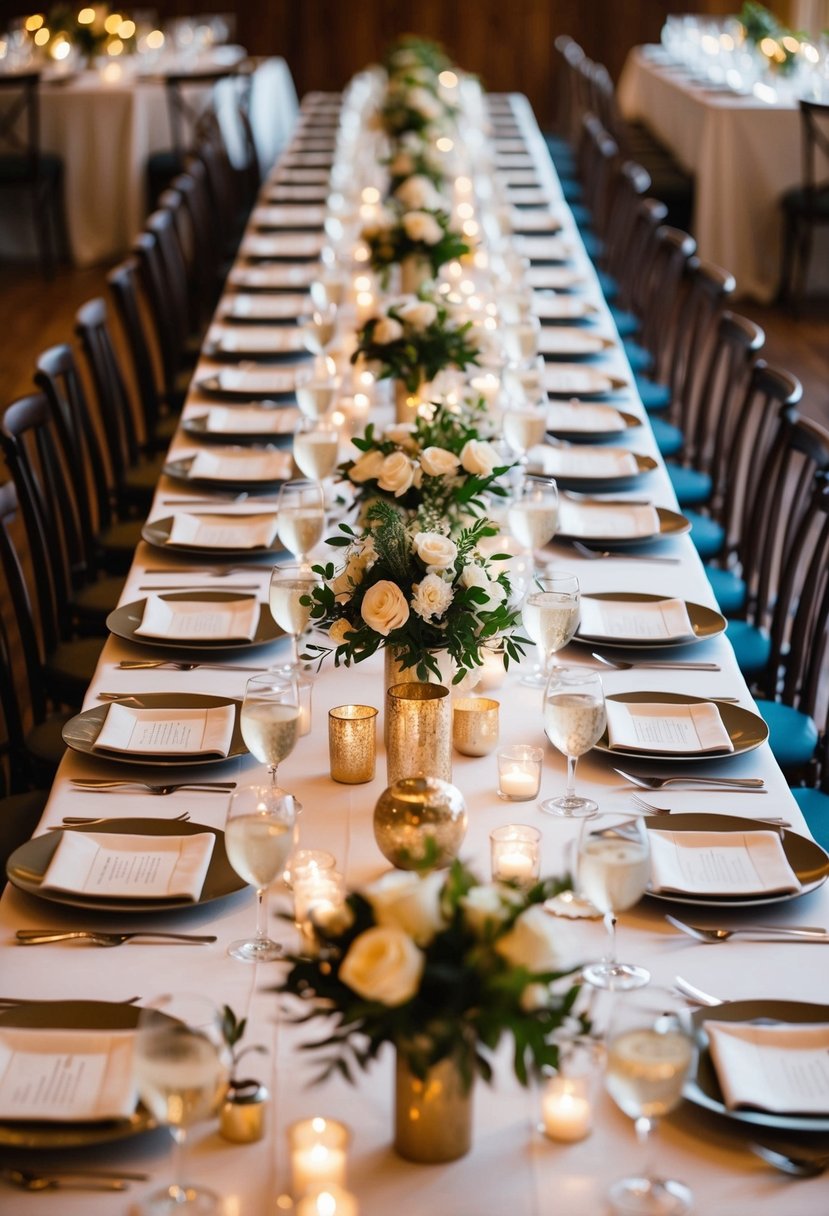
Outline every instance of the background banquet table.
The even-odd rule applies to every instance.
[[[695,179],[695,207],[692,228],[701,257],[725,267],[737,277],[737,294],[768,304],[778,291],[783,223],[780,199],[785,191],[801,182],[801,143],[798,101],[783,96],[766,99],[701,85],[676,65],[666,62],[661,47],[636,47],[627,58],[618,86],[619,103],[625,119],[644,122]],[[808,288],[825,290],[829,284],[829,246],[825,233],[818,231]]]
[[[467,1158],[443,1167],[412,1166],[392,1153],[392,1061],[388,1052],[353,1089],[339,1080],[308,1088],[314,1060],[297,1049],[309,1033],[289,1024],[269,989],[280,977],[280,964],[246,967],[226,957],[226,944],[253,929],[253,892],[141,923],[218,935],[214,946],[182,948],[135,944],[108,951],[67,944],[22,948],[12,943],[16,929],[56,924],[83,925],[89,916],[28,897],[10,885],[0,901],[0,951],[4,993],[39,999],[73,994],[115,1001],[139,995],[144,1002],[165,989],[202,991],[251,1019],[246,1041],[268,1046],[268,1061],[250,1060],[273,1092],[267,1137],[255,1146],[235,1146],[220,1140],[213,1126],[195,1129],[188,1172],[224,1195],[223,1216],[272,1216],[286,1183],[285,1127],[305,1114],[340,1117],[353,1129],[348,1180],[365,1216],[394,1211],[401,1216],[500,1216],[507,1210],[538,1216],[554,1211],[580,1216],[603,1212],[607,1185],[640,1160],[632,1126],[607,1097],[601,1099],[594,1135],[581,1143],[559,1146],[537,1135],[538,1096],[515,1083],[506,1054],[498,1058],[494,1088],[477,1085],[473,1150]],[[301,844],[333,851],[351,887],[386,868],[372,834],[372,809],[385,784],[385,762],[379,730],[377,774],[369,785],[337,786],[328,778],[327,709],[345,702],[383,706],[383,664],[373,660],[346,673],[325,664],[314,686],[313,727],[280,768],[280,782],[302,801]],[[659,903],[647,900],[620,919],[619,955],[648,965],[655,985],[670,985],[676,973],[723,998],[781,997],[825,1002],[825,956],[819,946],[731,943],[718,949],[697,945],[669,928]],[[697,1211],[718,1216],[822,1215],[826,1209],[826,1180],[791,1181],[752,1157],[736,1124],[685,1105],[659,1129],[659,1170],[683,1178],[694,1187]],[[532,822],[543,831],[542,872],[563,872],[578,824],[542,815],[533,803],[504,804],[496,796],[496,759],[455,756],[453,778],[466,797],[470,825],[461,854],[488,878],[488,832],[507,821]],[[549,556],[560,570],[578,573],[583,590],[657,591],[714,606],[712,594],[687,536],[663,540],[650,551],[679,559],[675,566],[629,560],[585,562],[565,544],[553,543]],[[148,1170],[151,1182],[134,1186],[117,1209],[111,1196],[3,1193],[3,1211],[35,1215],[90,1216],[124,1210],[170,1176],[169,1137],[159,1131],[64,1158],[101,1166]],[[160,800],[129,793],[90,796],[71,789],[70,778],[109,771],[106,766],[70,752],[63,763],[39,830],[45,831],[67,814],[170,815],[186,807],[194,822],[221,827],[228,809],[224,796],[188,793]],[[727,761],[715,771],[765,777],[767,794],[671,792],[669,804],[677,811],[702,809],[741,816],[782,814],[804,833],[804,823],[766,744],[758,750]],[[246,675],[238,672],[121,671],[119,660],[141,655],[137,648],[110,636],[85,705],[94,706],[101,692],[187,691],[242,696]],[[753,703],[725,638],[719,637],[695,646],[692,657],[719,662],[720,672],[603,672],[606,692],[647,688],[736,697],[748,708]],[[564,786],[564,760],[544,742],[539,691],[522,686],[514,672],[499,691],[502,742],[545,745],[542,797]],[[534,119],[524,99],[513,97],[513,109],[565,225],[574,259],[608,334],[613,331],[595,277],[565,210]],[[139,600],[151,584],[204,585],[204,573],[183,574],[174,557],[140,545],[121,602]],[[629,791],[605,757],[593,752],[579,764],[579,783],[606,809],[631,809]],[[826,887],[763,913],[778,924],[829,924],[829,895]],[[605,946],[600,922],[559,922],[575,958],[595,958]],[[622,393],[623,408],[644,419],[631,446],[656,457],[656,449],[635,391]],[[178,483],[162,478],[150,518],[164,518],[187,493]],[[247,782],[258,770],[247,756],[202,773]],[[662,465],[648,477],[648,491],[658,505],[676,506]],[[223,580],[217,586],[255,583],[265,595],[270,567]],[[617,346],[606,367],[633,380]],[[243,514],[259,509],[254,504],[217,502],[217,510]],[[38,1160],[38,1154],[0,1151],[0,1163]],[[271,929],[289,944],[295,941],[291,924],[274,920]],[[280,642],[263,654],[263,667],[287,653]],[[194,388],[185,409],[189,416],[205,407]],[[100,917],[103,928],[123,927],[124,917]],[[191,447],[179,433],[171,453],[182,455]],[[573,647],[566,657],[590,662],[586,651]],[[599,1021],[607,1011],[604,996],[593,1007]],[[218,366],[205,358],[194,379]],[[148,770],[147,779],[165,779],[169,770]],[[287,899],[277,894],[272,902],[288,911]]]

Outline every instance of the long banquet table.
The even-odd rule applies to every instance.
[[[394,1211],[401,1216],[500,1216],[504,1212],[590,1216],[606,1210],[606,1187],[641,1159],[631,1122],[603,1095],[592,1137],[572,1145],[556,1144],[537,1135],[538,1094],[515,1083],[506,1052],[497,1060],[494,1087],[477,1084],[473,1149],[467,1157],[448,1166],[413,1166],[392,1152],[392,1061],[388,1053],[352,1088],[338,1080],[307,1087],[312,1061],[298,1050],[304,1034],[282,1017],[270,988],[280,977],[280,965],[244,966],[225,955],[228,942],[253,930],[254,900],[250,890],[172,915],[141,918],[141,925],[216,933],[215,945],[179,947],[135,943],[107,951],[71,944],[18,948],[13,936],[20,927],[87,926],[90,916],[27,896],[10,884],[0,902],[1,994],[44,999],[73,995],[107,1000],[148,999],[165,990],[200,991],[251,1019],[245,1042],[265,1044],[269,1056],[249,1061],[272,1091],[266,1138],[257,1145],[232,1145],[219,1138],[214,1123],[194,1129],[186,1171],[224,1196],[223,1216],[259,1216],[283,1210],[277,1199],[287,1188],[285,1126],[300,1116],[341,1117],[353,1131],[347,1178],[365,1216]],[[380,731],[376,778],[366,786],[338,786],[329,779],[326,720],[329,707],[349,701],[383,706],[383,664],[372,661],[346,672],[324,665],[313,688],[313,728],[280,768],[280,782],[302,802],[301,844],[331,850],[352,887],[386,868],[372,837],[372,811],[386,780]],[[734,942],[717,949],[696,944],[665,924],[665,905],[647,899],[619,920],[619,955],[648,965],[655,985],[670,986],[676,974],[723,998],[785,998],[826,1002],[825,956],[817,945]],[[695,1189],[696,1211],[714,1216],[823,1216],[829,1195],[826,1179],[794,1180],[772,1170],[747,1151],[745,1127],[686,1103],[659,1128],[659,1171],[685,1180]],[[169,1136],[158,1131],[49,1158],[49,1160],[145,1171],[151,1176],[115,1204],[111,1195],[2,1192],[2,1211],[37,1216],[93,1216],[126,1211],[170,1176]],[[579,825],[540,813],[534,804],[503,804],[496,798],[496,759],[455,756],[453,777],[468,802],[469,826],[462,853],[488,879],[488,834],[508,820],[531,822],[543,831],[542,872],[562,872]],[[711,590],[688,536],[676,536],[644,551],[678,559],[663,566],[643,560],[582,560],[566,544],[552,543],[549,555],[559,569],[578,574],[583,591],[655,591],[714,606]],[[113,772],[113,767],[68,751],[38,831],[45,832],[68,814],[163,817],[187,808],[193,821],[221,828],[228,810],[224,795],[182,793],[162,799],[129,792],[87,796],[72,790],[70,778]],[[655,799],[677,811],[713,811],[739,816],[782,815],[800,832],[808,832],[767,745],[701,771],[764,777],[767,794],[665,791]],[[241,697],[245,672],[119,670],[118,662],[146,652],[110,636],[86,700],[91,708],[102,691],[219,693]],[[752,701],[724,636],[694,646],[692,657],[718,662],[719,672],[603,671],[606,692],[658,689]],[[135,602],[148,586],[230,586],[254,584],[265,596],[270,566],[216,581],[142,542],[125,586],[123,603]],[[599,330],[612,336],[610,317],[564,204],[531,110],[523,96],[508,99],[556,213],[560,213],[589,297],[600,311]],[[539,695],[511,673],[501,690],[501,743],[544,743]],[[631,809],[630,789],[614,772],[608,759],[594,752],[579,761],[579,784],[606,809]],[[782,925],[829,924],[829,893],[825,886],[795,901],[730,916],[731,921],[761,919]],[[596,958],[605,946],[601,921],[559,922],[575,958]],[[315,95],[306,101],[292,148],[300,152],[319,115],[331,118],[336,97]],[[641,405],[632,387],[621,394],[622,407],[643,419],[631,442],[636,451],[658,457]],[[546,744],[541,796],[561,790],[566,773],[563,758]],[[167,478],[162,480],[149,518],[164,518],[188,492]],[[248,782],[257,769],[249,757],[198,771]],[[647,481],[654,503],[676,507],[662,463]],[[41,1163],[41,1154],[4,1148],[0,1163]],[[286,653],[281,642],[242,661],[267,665]],[[620,347],[616,346],[605,366],[633,381]],[[258,509],[256,504],[217,502],[217,509],[241,514]],[[293,927],[273,918],[272,932],[293,943]],[[205,402],[192,390],[184,417],[203,411]],[[102,928],[122,928],[128,917],[100,915]],[[179,433],[170,454],[193,450]],[[585,651],[573,647],[566,657],[589,662]],[[195,378],[218,367],[205,357]],[[272,904],[288,910],[286,896],[275,891]],[[163,782],[169,769],[140,773]],[[607,997],[593,1006],[601,1022]]]

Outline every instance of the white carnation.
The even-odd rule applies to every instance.
[[[445,582],[438,574],[430,573],[418,584],[413,584],[412,610],[425,621],[443,616],[451,604],[454,597],[454,593],[451,585]]]

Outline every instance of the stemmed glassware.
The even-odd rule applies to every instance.
[[[181,1181],[183,1155],[188,1128],[216,1113],[226,1093],[230,1074],[230,1053],[223,1039],[220,1012],[213,1002],[201,995],[169,994],[158,998],[140,1012],[134,1052],[135,1078],[139,1097],[158,1123],[169,1127],[175,1143],[173,1169],[174,1181],[166,1188],[152,1195],[141,1208],[149,1216],[170,1216],[174,1213],[190,1213],[205,1216],[218,1212],[220,1200],[215,1193],[205,1188]]]
[[[283,873],[286,862],[294,847],[294,831],[297,809],[294,797],[281,791],[274,794],[272,788],[267,786],[246,786],[235,791],[231,799],[225,830],[225,846],[231,866],[243,880],[255,886],[257,891],[257,910],[256,933],[254,938],[235,941],[228,947],[228,954],[235,959],[246,962],[268,962],[281,956],[281,946],[267,936],[267,889]]]
[[[578,627],[580,608],[580,593],[578,580],[574,575],[533,575],[527,589],[522,608],[522,618],[524,629],[539,651],[542,660],[532,671],[522,677],[522,684],[534,687],[545,687],[550,674],[551,657],[571,641]]]
[[[545,732],[550,742],[567,757],[568,769],[566,792],[563,796],[547,799],[540,803],[541,809],[549,813],[572,818],[590,817],[598,810],[595,801],[576,794],[575,782],[577,759],[595,746],[606,727],[606,714],[603,689],[599,676],[586,667],[555,667],[552,672],[545,691],[543,711]]]
[[[315,369],[318,373],[327,370],[326,354],[336,334],[338,306],[330,299],[325,302],[320,301],[314,307],[310,315],[299,318],[299,323],[306,348],[315,355]]]
[[[507,524],[514,539],[533,555],[544,548],[554,538],[558,524],[558,506],[559,500],[557,484],[553,478],[528,477],[512,499],[507,510]],[[508,415],[504,414],[504,424]]]
[[[283,792],[277,785],[278,766],[293,750],[299,734],[300,718],[299,692],[296,680],[278,673],[266,672],[254,676],[247,681],[240,717],[241,734],[248,749],[261,763],[267,764],[271,780],[269,788],[275,805]]]
[[[281,484],[277,502],[277,534],[282,545],[296,557],[301,565],[308,566],[308,552],[321,540],[325,521],[323,488],[318,482],[307,480],[293,480]]]
[[[315,421],[326,416],[332,408],[340,386],[340,381],[336,373],[333,363],[326,360],[323,367],[317,367],[316,362],[310,366],[300,368],[295,374],[295,387],[297,402],[300,412],[307,418]]]
[[[684,1085],[695,1061],[695,1044],[687,1024],[687,1011],[673,1004],[662,990],[657,994],[646,990],[618,999],[608,1027],[607,1044],[606,1088],[620,1109],[634,1121],[639,1144],[645,1151],[658,1118],[674,1109],[681,1100]],[[613,1210],[628,1216],[681,1216],[691,1210],[693,1196],[690,1188],[680,1181],[656,1177],[647,1165],[638,1175],[617,1180],[610,1188],[609,1197]]]
[[[586,966],[582,977],[598,988],[623,991],[642,987],[650,981],[650,974],[643,966],[618,962],[616,958],[616,915],[635,905],[646,892],[650,875],[650,853],[647,830],[642,816],[625,812],[604,812],[592,821],[584,821],[579,838],[576,883],[578,896],[587,900],[602,914],[609,936],[608,952],[603,961]]]
[[[313,589],[322,585],[322,579],[311,570],[299,565],[276,565],[272,572],[269,591],[269,604],[271,613],[276,623],[291,638],[292,648],[290,663],[283,669],[289,676],[298,676],[300,672],[299,641],[309,625],[311,610],[310,595]]]

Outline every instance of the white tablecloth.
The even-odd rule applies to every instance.
[[[280,975],[279,963],[255,969],[227,958],[225,945],[254,928],[254,899],[251,891],[155,921],[157,927],[216,932],[215,946],[178,948],[135,944],[108,951],[63,944],[24,948],[12,944],[19,927],[86,924],[89,916],[32,899],[10,886],[0,902],[1,994],[45,998],[69,994],[117,1000],[139,995],[144,1001],[166,989],[203,991],[251,1019],[246,1041],[270,1047],[270,1062],[251,1056],[250,1069],[268,1080],[273,1096],[267,1138],[256,1146],[234,1146],[219,1139],[213,1126],[195,1130],[187,1174],[224,1195],[223,1216],[275,1216],[277,1196],[286,1188],[285,1127],[299,1116],[342,1117],[353,1131],[348,1184],[358,1197],[362,1215],[502,1216],[508,1210],[524,1216],[598,1216],[609,1182],[642,1163],[631,1122],[602,1097],[594,1135],[578,1145],[557,1145],[537,1135],[538,1097],[515,1083],[506,1053],[497,1061],[495,1087],[477,1086],[473,1152],[446,1167],[411,1166],[392,1153],[392,1061],[388,1052],[353,1089],[338,1080],[313,1089],[305,1086],[314,1063],[296,1048],[312,1032],[277,1022],[277,1001],[268,989]],[[280,768],[280,782],[302,801],[301,844],[333,851],[351,887],[386,868],[371,833],[373,807],[385,784],[385,761],[379,729],[377,777],[367,786],[338,786],[328,778],[327,710],[346,701],[383,706],[383,665],[375,660],[347,672],[324,668],[314,687],[313,729]],[[827,1001],[826,956],[820,946],[735,943],[713,949],[676,934],[664,921],[665,905],[647,901],[619,919],[619,956],[647,964],[656,984],[670,984],[677,973],[724,998],[775,997]],[[752,1157],[735,1125],[685,1105],[659,1129],[658,1170],[687,1180],[695,1190],[697,1212],[712,1216],[825,1216],[827,1201],[826,1180],[791,1181]],[[496,759],[454,756],[454,780],[466,796],[470,822],[462,853],[488,878],[488,834],[494,827],[512,821],[533,823],[543,831],[543,872],[561,873],[579,825],[541,814],[533,803],[504,804],[496,796]],[[563,543],[551,548],[558,567],[578,574],[584,591],[647,590],[714,604],[691,541],[682,537],[662,542],[657,552],[681,558],[680,565],[581,560]],[[91,795],[72,791],[70,777],[105,772],[105,766],[69,753],[60,772],[40,830],[70,814],[165,815],[189,808],[194,821],[222,827],[228,806],[224,795],[185,793],[161,800],[130,793]],[[803,830],[802,819],[766,744],[753,753],[711,766],[711,771],[764,776],[767,794],[667,792],[657,800],[677,810],[713,810],[739,815],[782,814]],[[100,691],[180,691],[242,695],[245,673],[120,671],[119,658],[140,656],[140,649],[110,638],[86,702],[95,706]],[[727,641],[722,637],[695,646],[691,657],[719,661],[723,670],[713,673],[631,671],[602,673],[607,692],[646,688],[738,697],[747,708],[752,703]],[[539,691],[522,686],[515,673],[495,695],[501,702],[501,743],[537,743],[545,748],[542,797],[564,788],[565,760],[544,741]],[[170,1178],[169,1138],[160,1132],[74,1155],[73,1161],[149,1171],[152,1182],[131,1186],[130,1201]],[[197,574],[182,575],[174,558],[141,545],[124,593],[124,603],[143,597],[148,584],[204,584]],[[615,775],[608,759],[593,753],[579,763],[579,784],[606,808],[631,808],[629,787]],[[763,919],[783,924],[829,924],[829,895],[825,887],[799,900],[763,911]],[[66,1193],[57,1201],[63,1216],[103,1216],[130,1208],[110,1196]],[[3,1211],[48,1216],[57,1209],[54,1196],[3,1192]],[[517,96],[512,103],[540,163],[547,159],[528,104]],[[584,958],[598,957],[606,944],[600,922],[583,922]],[[202,774],[249,780],[257,768],[248,757]],[[669,481],[661,467],[647,483],[657,504],[675,506]],[[166,517],[182,487],[163,480],[151,516]],[[269,570],[214,580],[212,586],[258,583],[265,594]],[[608,333],[610,324],[588,261],[578,254]],[[631,439],[638,452],[657,454],[645,424]],[[268,664],[287,652],[281,643],[242,661]],[[272,919],[272,931],[293,942],[292,927]],[[623,408],[645,416],[632,391]],[[630,375],[623,356],[617,353],[612,370]],[[587,652],[573,648],[567,657],[588,662]],[[107,927],[122,927],[125,917],[106,917]],[[148,780],[167,778],[169,772],[148,770]],[[272,903],[288,910],[286,897],[276,894]],[[595,1007],[600,1020],[607,1008],[604,996]],[[147,567],[166,567],[168,574],[146,574]]]
[[[767,303],[775,297],[779,284],[783,220],[780,200],[784,192],[801,181],[801,135],[797,102],[789,99],[766,100],[703,87],[677,67],[666,64],[657,47],[638,47],[629,54],[618,85],[619,104],[626,119],[644,122],[694,177],[696,194],[693,227],[700,256],[720,265],[736,275],[738,295]],[[810,289],[829,287],[829,245],[818,230],[809,283]]]

